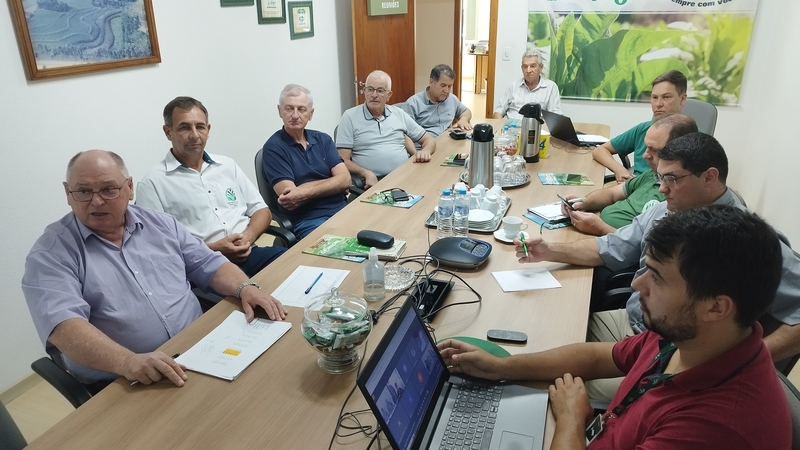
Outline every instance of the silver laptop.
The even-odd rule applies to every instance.
[[[541,110],[551,136],[571,144],[581,146],[601,145],[609,140],[602,136],[596,135],[578,134],[575,129],[573,124],[570,118],[562,115],[545,110]]]
[[[389,442],[394,450],[479,448],[483,450],[542,450],[548,400],[548,392],[526,387],[451,376],[434,343],[416,312],[412,301],[406,301],[360,374],[357,383]]]

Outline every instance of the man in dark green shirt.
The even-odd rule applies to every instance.
[[[654,172],[659,160],[657,154],[668,142],[683,135],[698,131],[695,121],[689,117],[681,114],[665,114],[656,118],[648,127],[644,140],[645,150],[642,157],[650,168],[634,178],[628,179],[625,183],[592,192],[581,201],[574,202],[573,207],[578,211],[568,211],[562,206],[563,212],[569,215],[573,224],[578,230],[591,235],[601,236],[610,233],[623,226],[630,224],[633,218],[665,199],[659,191],[659,185]],[[600,211],[599,217],[591,211]]]

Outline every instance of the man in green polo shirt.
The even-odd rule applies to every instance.
[[[600,236],[614,232],[618,228],[630,224],[636,216],[665,199],[659,191],[659,184],[655,177],[655,169],[660,161],[656,153],[674,139],[699,130],[696,123],[692,118],[681,114],[669,114],[658,116],[648,128],[644,140],[646,149],[642,157],[649,167],[647,171],[620,184],[591,192],[581,201],[576,201],[572,206],[577,211],[568,211],[562,206],[563,213],[568,215],[576,229],[588,234]],[[599,215],[592,213],[592,211],[600,211]],[[575,198],[571,196],[567,199]]]
[[[653,121],[649,120],[641,123],[598,147],[592,152],[593,158],[613,172],[618,183],[622,183],[626,180],[642,174],[648,170],[648,163],[642,158],[645,151],[644,138]],[[676,70],[670,70],[660,75],[652,82],[651,105],[654,119],[661,115],[671,113],[680,113],[687,96],[687,80],[683,73]],[[633,175],[619,162],[614,159],[612,155],[617,154],[622,158],[626,157],[629,153],[633,153],[634,173]]]

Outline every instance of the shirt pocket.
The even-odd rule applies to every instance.
[[[151,262],[161,286],[155,285],[153,289],[162,288],[164,292],[172,294],[180,294],[189,289],[184,262],[182,258],[178,256],[169,256],[169,257]]]

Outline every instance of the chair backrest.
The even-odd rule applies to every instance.
[[[5,450],[20,450],[27,446],[27,442],[13,419],[7,410],[4,404],[0,403],[0,449]]]
[[[263,152],[260,147],[256,153],[254,158],[254,162],[257,184],[259,191],[262,197],[267,204],[273,217],[273,220],[277,222],[281,228],[285,228],[290,231],[294,231],[294,227],[289,218],[280,213],[278,206],[278,197],[271,185],[265,177],[262,164],[263,160]]]
[[[686,100],[686,101],[682,108],[682,113],[687,116],[693,118],[696,122],[700,131],[713,136],[717,120],[717,110],[715,106],[707,102],[691,98]]]
[[[778,373],[778,377],[780,378],[782,387],[789,403],[792,420],[792,450],[800,450],[800,394],[793,384],[789,381],[787,377],[780,373]]]

